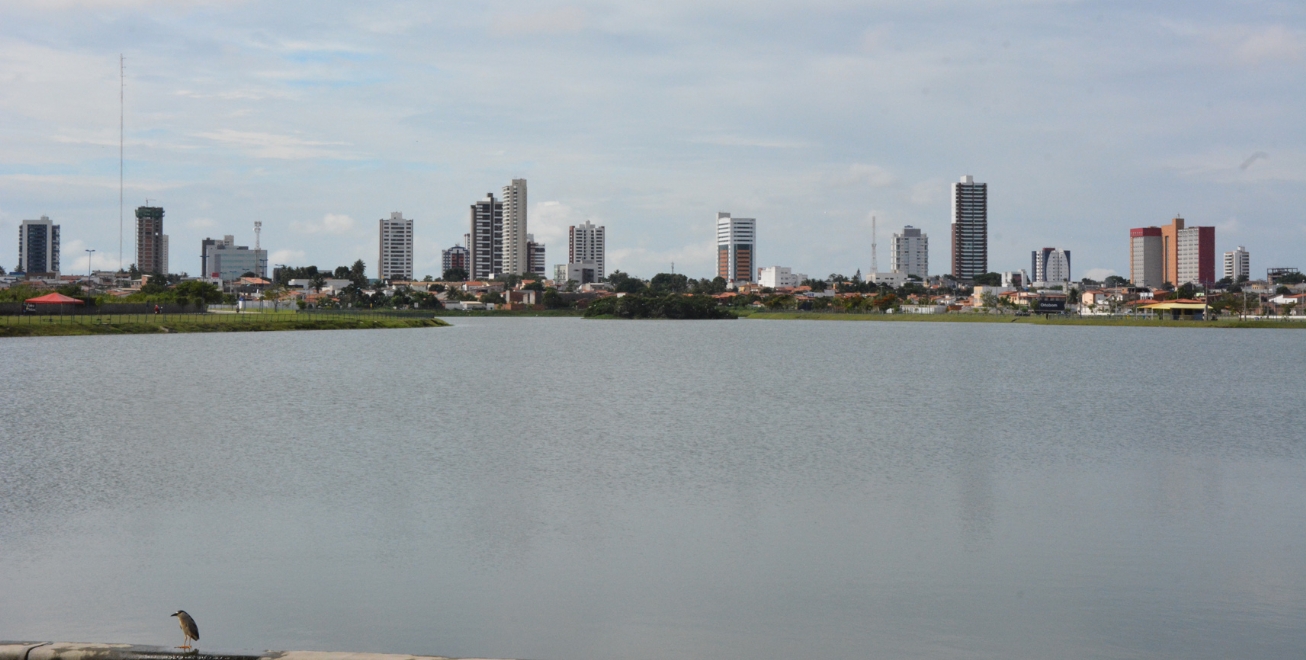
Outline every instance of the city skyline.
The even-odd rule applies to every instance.
[[[313,26],[297,21],[293,7],[154,8],[109,2],[95,5],[99,21],[82,21],[71,4],[9,7],[0,70],[11,82],[0,108],[6,127],[6,164],[0,178],[0,265],[12,268],[18,223],[44,214],[62,223],[69,254],[93,247],[95,267],[118,266],[117,151],[118,54],[126,54],[126,216],[147,197],[169,210],[169,239],[184,246],[217,232],[246,236],[250,209],[256,209],[274,262],[286,264],[371,262],[370,220],[399,207],[415,217],[414,268],[437,273],[441,250],[459,239],[468,191],[519,177],[532,179],[531,231],[542,244],[562,245],[567,227],[587,220],[607,226],[611,265],[646,276],[670,268],[705,275],[714,271],[714,237],[699,219],[720,207],[766,221],[770,261],[811,273],[867,270],[866,236],[871,215],[887,226],[913,225],[940,241],[948,227],[947,183],[966,171],[991,185],[989,263],[993,272],[1021,267],[1031,246],[1060,245],[1074,250],[1077,277],[1128,272],[1128,256],[1113,236],[1178,215],[1218,230],[1217,253],[1245,245],[1264,266],[1295,264],[1306,235],[1296,204],[1306,183],[1306,143],[1291,118],[1302,115],[1306,52],[1303,13],[1268,4],[1241,5],[1236,13],[1208,3],[1193,9],[1037,6],[821,5],[823,11],[776,6],[717,21],[721,5],[595,5],[584,9],[400,7],[329,11]],[[488,76],[520,89],[532,102],[510,107],[472,93]],[[172,271],[195,271],[199,259],[189,249],[172,256]],[[725,90],[736,101],[719,107],[697,101]]]

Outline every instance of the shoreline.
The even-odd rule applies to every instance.
[[[739,314],[740,319],[771,320],[869,321],[878,322],[991,323],[999,323],[1053,326],[1147,327],[1166,328],[1196,328],[1225,329],[1240,328],[1263,329],[1306,329],[1306,321],[1286,320],[1224,318],[1208,321],[1079,316],[1045,318],[1041,316],[1017,317],[1013,315],[962,313],[934,314],[875,314],[800,312],[755,312]]]
[[[297,331],[306,330],[400,329],[450,326],[449,322],[434,318],[388,318],[372,316],[357,318],[340,316],[324,318],[264,319],[251,318],[247,320],[224,322],[198,322],[187,319],[161,319],[157,322],[93,323],[61,322],[47,322],[28,324],[0,324],[0,337],[79,336],[104,335],[194,333]]]

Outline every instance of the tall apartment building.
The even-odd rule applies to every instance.
[[[718,212],[717,217],[718,274],[728,282],[754,282],[753,266],[756,261],[755,249],[756,245],[756,220],[751,218],[732,218],[730,213]]]
[[[1072,279],[1071,272],[1071,254],[1069,250],[1060,250],[1048,247],[1031,253],[1031,271],[1034,275],[1034,281],[1042,283],[1053,283],[1068,282]]]
[[[1130,230],[1130,283],[1138,287],[1160,287],[1165,281],[1165,271],[1164,244],[1161,227],[1148,227],[1134,228]]]
[[[238,246],[234,244],[234,236],[226,235],[220,240],[205,238],[202,242],[202,268],[204,277],[217,278],[225,282],[235,281],[247,273],[252,273],[258,277],[267,277],[267,251],[263,249],[251,249],[247,246]]]
[[[920,229],[909,225],[904,227],[902,233],[893,233],[891,238],[890,271],[918,277],[923,281],[928,278],[928,236],[922,233]]]
[[[965,175],[956,183],[952,183],[952,276],[960,280],[972,280],[977,276],[988,272],[987,253],[987,184],[976,183],[971,175]]]
[[[1188,227],[1178,230],[1176,243],[1177,253],[1175,261],[1177,274],[1176,285],[1191,283],[1200,284],[1210,284],[1216,282],[1215,269],[1215,229],[1212,225],[1203,227]]]
[[[45,215],[38,220],[25,220],[20,223],[18,243],[19,255],[17,270],[30,275],[37,274],[57,275],[60,271],[60,227]]]
[[[169,236],[165,234],[161,236],[161,269],[159,272],[166,275],[170,272],[169,256],[170,252],[169,247]]]
[[[594,270],[595,281],[606,278],[605,261],[605,226],[594,226],[591,222],[587,221],[583,224],[570,226],[568,232],[569,237],[568,264],[580,264],[582,268]]]
[[[546,247],[544,243],[538,243],[534,241],[533,234],[527,234],[527,250],[528,256],[527,269],[527,273],[538,275],[543,278],[546,272]]]
[[[525,179],[513,179],[509,185],[503,187],[502,269],[502,273],[519,275],[528,271],[529,259],[527,224],[527,183]]]
[[[163,238],[163,225],[164,209],[160,207],[141,206],[136,209],[136,265],[139,271],[146,274],[159,273],[165,273]]]
[[[1250,279],[1250,270],[1249,255],[1244,246],[1238,246],[1236,250],[1230,251],[1224,253],[1224,260],[1223,277],[1227,278],[1236,283]]]
[[[413,219],[404,219],[401,212],[392,212],[389,218],[380,218],[379,223],[379,244],[378,275],[381,280],[413,280]]]
[[[495,199],[493,193],[487,193],[485,198],[471,205],[470,210],[470,231],[466,236],[470,259],[469,277],[474,280],[483,280],[492,278],[496,275],[503,273],[502,251],[503,243],[503,203]]]
[[[461,245],[456,245],[448,249],[442,251],[441,255],[442,267],[441,274],[453,269],[459,269],[470,275],[469,260],[469,250]]]

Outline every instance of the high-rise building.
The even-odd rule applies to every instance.
[[[206,238],[202,242],[203,253],[202,260],[203,276],[217,278],[225,282],[235,281],[247,273],[252,273],[257,277],[267,277],[267,251],[263,249],[251,249],[247,246],[238,246],[234,244],[234,236],[227,235],[220,240]]]
[[[161,236],[161,269],[159,272],[166,275],[170,272],[169,257],[169,236],[165,234]]]
[[[928,236],[922,233],[920,229],[909,225],[904,227],[902,233],[894,233],[891,238],[890,271],[918,277],[923,281],[928,278]]]
[[[147,274],[164,273],[163,252],[163,225],[164,209],[160,207],[141,206],[136,209],[137,224],[136,229],[136,265],[139,271]]]
[[[453,269],[459,269],[470,275],[469,260],[469,250],[461,245],[456,245],[448,249],[442,251],[442,274]]]
[[[469,277],[474,280],[482,280],[489,279],[503,272],[502,256],[503,234],[503,203],[495,199],[493,193],[487,193],[486,198],[470,205],[470,232],[466,235],[470,258]]]
[[[1031,268],[1035,282],[1053,284],[1071,281],[1071,255],[1069,250],[1060,250],[1049,247],[1031,252]]]
[[[1238,246],[1236,250],[1230,251],[1224,253],[1224,260],[1223,277],[1229,279],[1235,283],[1248,280],[1250,277],[1250,271],[1249,254],[1244,246]]]
[[[587,221],[583,224],[570,226],[568,231],[569,237],[568,264],[583,264],[583,268],[594,270],[596,281],[601,280],[606,277],[605,263],[605,226],[594,226],[591,222]]]
[[[538,243],[534,241],[533,234],[527,234],[528,260],[527,269],[527,273],[538,275],[542,280],[546,272],[546,252],[544,243]]]
[[[378,277],[383,280],[413,280],[413,220],[409,218],[405,219],[400,212],[392,212],[389,218],[380,218],[379,223],[379,244]]]
[[[756,220],[751,218],[732,218],[730,213],[718,212],[717,217],[718,274],[728,282],[754,282],[753,266],[756,262]]]
[[[1184,228],[1185,224],[1183,217],[1175,217],[1169,225],[1160,227],[1162,239],[1163,282],[1174,285],[1178,282],[1178,232]]]
[[[952,183],[952,276],[959,280],[972,280],[977,276],[988,272],[987,253],[987,184],[974,182],[972,175],[965,175],[956,183]]]
[[[1212,225],[1203,227],[1188,227],[1177,230],[1177,246],[1176,264],[1177,278],[1174,282],[1177,286],[1189,283],[1208,285],[1216,281],[1215,270],[1215,229]]]
[[[38,220],[25,220],[20,223],[18,244],[19,258],[17,270],[29,274],[57,275],[60,271],[60,227],[45,215]]]
[[[1137,287],[1159,287],[1166,281],[1164,277],[1165,268],[1164,243],[1161,227],[1148,227],[1134,228],[1130,230],[1130,283]]]
[[[513,179],[509,185],[503,187],[502,196],[503,211],[502,216],[502,273],[513,274],[519,275],[527,272],[529,265],[529,257],[527,225],[527,183],[525,179]]]

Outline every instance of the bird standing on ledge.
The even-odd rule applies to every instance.
[[[178,617],[178,622],[182,630],[185,637],[183,645],[178,648],[185,649],[191,649],[189,642],[191,640],[199,641],[199,633],[197,624],[191,616],[183,610],[179,610],[170,616]]]

